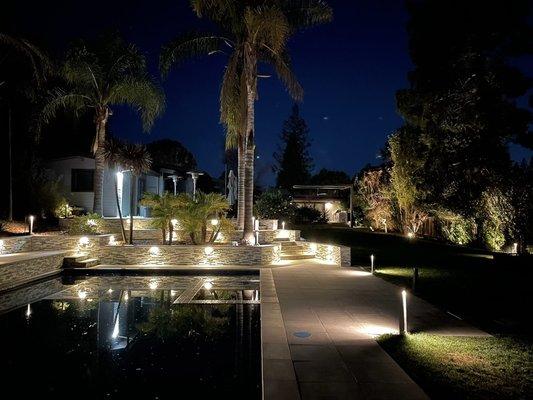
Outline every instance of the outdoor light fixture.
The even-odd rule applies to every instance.
[[[173,297],[176,295],[176,291],[174,290],[170,290],[170,296]]]
[[[516,243],[513,243],[513,248],[512,252],[515,254],[519,253],[518,252],[518,243],[514,242]]]
[[[158,285],[158,282],[156,280],[152,280],[151,282],[150,280],[149,287],[152,291],[153,290],[157,289]]]
[[[108,292],[110,295],[113,291],[113,290],[111,287],[109,290],[108,288]]]
[[[210,281],[206,281],[203,286],[205,289],[210,290],[212,289],[213,285],[214,284]]]
[[[325,210],[327,211],[331,209],[333,205],[331,202],[326,202],[325,205]]]
[[[371,272],[373,275],[374,271],[374,256],[373,253],[370,257],[371,263]]]
[[[88,219],[86,223],[88,226],[93,227],[97,225],[97,224],[96,220],[92,219]]]
[[[82,300],[87,298],[87,291],[83,290],[79,290],[78,293],[77,292],[79,298],[82,299]]]
[[[210,246],[208,246],[204,248],[204,252],[207,256],[211,255],[214,251],[214,248]]]
[[[211,225],[213,226],[217,226],[219,224],[219,220],[217,219],[212,219],[211,221]]]
[[[407,293],[405,289],[401,291],[402,303],[402,314],[399,322],[400,322],[399,330],[400,334],[404,334],[408,333],[407,320]]]
[[[160,254],[160,250],[159,247],[155,246],[151,246],[149,250],[149,254],[153,256],[156,256]]]
[[[109,238],[109,240],[108,245],[113,246],[117,244],[115,238],[114,234],[113,236],[112,234]]]
[[[286,222],[282,221],[282,230],[285,230],[285,223]]]
[[[90,242],[89,238],[86,236],[84,236],[80,238],[79,241],[78,241],[81,246],[88,246]]]
[[[111,337],[114,339],[116,339],[118,337],[119,331],[119,316],[117,313],[116,319],[113,330]]]
[[[172,219],[171,222],[174,227],[178,224],[178,220],[176,219]]]
[[[413,239],[415,236],[413,232],[408,232],[407,236],[409,239]]]
[[[33,233],[33,228],[34,224],[35,216],[31,215],[30,214],[28,218],[29,220],[29,234],[32,235]]]
[[[311,243],[310,246],[311,251],[314,253],[316,253],[317,249],[318,249],[318,245],[315,243]]]

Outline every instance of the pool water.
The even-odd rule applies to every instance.
[[[181,276],[98,276],[81,278],[68,282],[55,280],[39,285],[38,292],[46,295],[34,301],[35,293],[27,290],[9,298],[17,303],[15,308],[0,315],[0,350],[2,365],[3,392],[13,390],[17,398],[96,399],[196,399],[213,398],[252,399],[261,397],[259,285],[256,277],[214,276],[209,277]],[[0,310],[4,304],[0,296]]]

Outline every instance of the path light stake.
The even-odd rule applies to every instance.
[[[29,217],[29,234],[32,235],[33,233],[33,228],[35,216],[31,215]]]
[[[371,263],[371,273],[374,274],[374,257],[373,253],[370,257]]]
[[[402,303],[400,316],[399,321],[399,331],[400,335],[403,335],[408,333],[407,324],[407,293],[405,289],[401,292]]]
[[[419,271],[417,267],[415,267],[413,268],[412,285],[412,289],[414,293],[416,290],[417,285],[419,276]]]

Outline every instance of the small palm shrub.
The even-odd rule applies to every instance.
[[[89,234],[98,234],[100,231],[102,220],[100,215],[95,213],[90,213],[85,215],[80,216],[76,216],[71,219],[68,227],[67,232],[72,235]]]

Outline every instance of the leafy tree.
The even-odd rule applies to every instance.
[[[311,177],[310,184],[321,185],[347,184],[351,184],[351,180],[349,176],[343,171],[330,170],[322,168],[319,172]]]
[[[364,172],[361,178],[357,180],[357,189],[354,202],[358,207],[362,209],[365,218],[372,228],[387,231],[395,228],[394,213],[391,197],[390,177],[386,168],[379,168],[377,169],[371,169]]]
[[[196,168],[197,164],[194,155],[178,141],[169,139],[161,139],[147,144],[147,148],[151,155],[153,162],[153,167],[156,171],[162,168],[172,169],[183,174]]]
[[[416,234],[422,224],[428,217],[428,213],[424,206],[424,202],[426,195],[423,187],[424,157],[425,148],[421,144],[418,139],[418,131],[407,126],[400,129],[394,134],[390,136],[388,141],[389,151],[392,163],[390,171],[390,179],[393,199],[396,203],[396,209],[398,213],[398,225],[400,225],[405,233],[410,232]]]
[[[138,176],[150,169],[151,163],[151,157],[144,145],[127,143],[122,148],[120,156],[120,163],[125,169],[130,171],[131,175],[130,184],[130,216],[129,239],[129,245],[133,244],[133,220],[135,201],[135,188]]]
[[[167,74],[174,63],[187,58],[217,53],[230,54],[221,86],[221,122],[226,126],[228,147],[237,147],[239,160],[238,177],[239,196],[238,217],[238,226],[243,229],[243,240],[248,243],[253,243],[253,206],[255,135],[255,102],[258,97],[258,64],[263,63],[271,64],[293,98],[301,99],[303,92],[291,69],[287,46],[289,36],[297,30],[329,21],[332,15],[331,10],[323,0],[290,1],[286,0],[263,0],[257,1],[241,0],[229,2],[224,0],[191,0],[192,7],[198,17],[205,17],[217,25],[218,31],[201,34],[190,34],[177,38],[163,48],[160,64],[163,74]]]
[[[274,168],[274,172],[277,172],[277,187],[287,190],[291,190],[295,184],[307,184],[310,178],[313,166],[311,157],[308,151],[310,144],[308,137],[309,129],[305,121],[300,115],[298,105],[294,104],[292,109],[292,113],[284,123],[281,138],[283,144],[279,149],[279,153],[275,153],[274,157],[278,164]]]
[[[292,204],[290,195],[286,192],[278,189],[273,189],[263,193],[256,202],[255,207],[255,213],[259,218],[266,219],[291,220],[295,211],[295,206]]]
[[[66,87],[53,90],[47,99],[42,112],[42,122],[48,122],[54,118],[59,110],[66,108],[78,112],[88,110],[93,111],[96,130],[92,148],[95,158],[94,191],[93,211],[101,215],[102,211],[103,181],[105,164],[104,149],[109,118],[113,115],[113,106],[125,104],[130,106],[140,114],[145,131],[150,129],[156,117],[160,115],[164,108],[164,96],[162,90],[147,73],[145,57],[135,45],[127,43],[117,35],[110,35],[93,42],[79,41],[70,48],[61,69],[61,74],[66,82]]]
[[[528,145],[532,136],[528,129],[531,111],[517,107],[516,99],[527,93],[533,83],[509,63],[509,58],[532,52],[531,39],[533,31],[527,22],[528,6],[526,0],[513,2],[513,7],[501,0],[490,2],[479,1],[438,0],[432,1],[409,2],[409,9],[411,17],[408,25],[410,54],[415,68],[409,75],[410,87],[397,93],[397,103],[399,111],[406,121],[420,130],[420,140],[427,148],[425,165],[428,200],[466,215],[472,215],[475,204],[487,188],[499,183],[508,172],[510,165],[507,142],[513,141]]]

